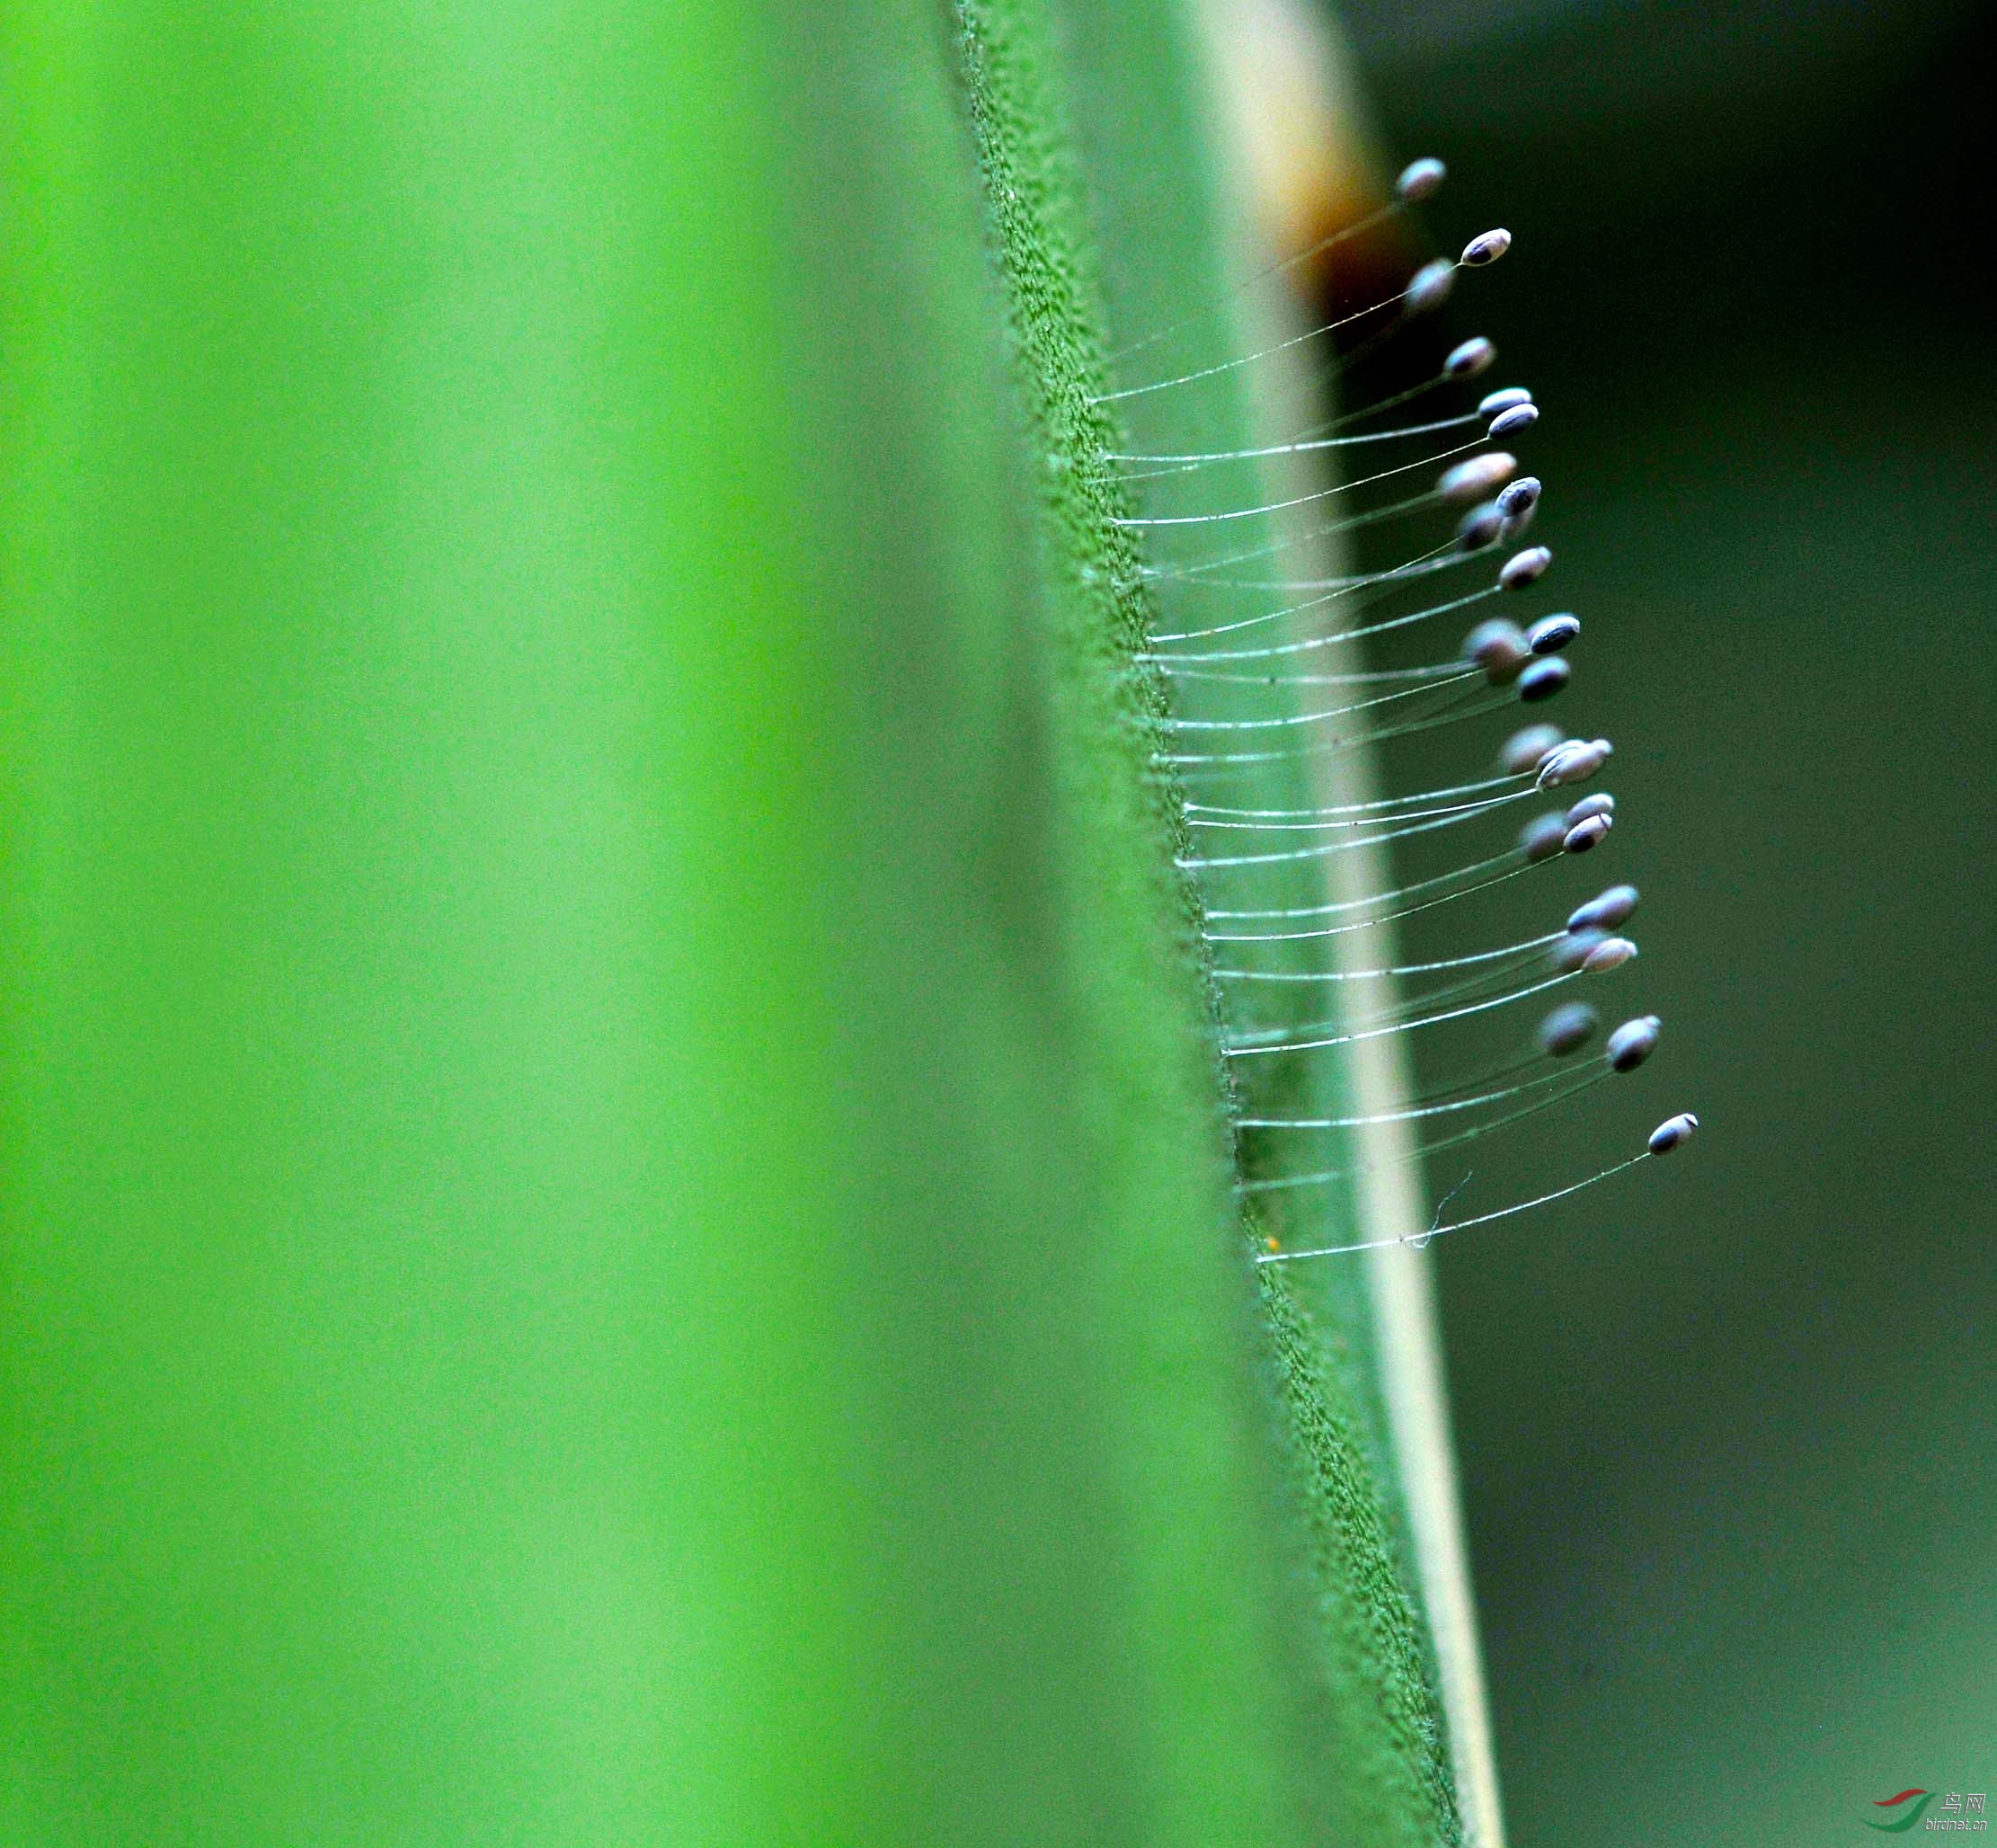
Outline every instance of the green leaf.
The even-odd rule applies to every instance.
[[[1319,1345],[1272,1345],[1237,1222],[1210,1007],[1131,653],[1142,612],[1112,595],[1090,303],[1045,23],[1024,8],[975,9],[964,45],[922,5],[709,8],[191,10],[132,1],[9,16],[0,532],[6,709],[0,1106],[0,1835],[23,1844],[1290,1842],[1431,1840],[1438,1815],[1383,1693],[1407,1665],[1364,1642],[1399,1595]]]

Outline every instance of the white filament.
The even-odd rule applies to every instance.
[[[1392,296],[1255,352],[1146,385],[1129,387],[1089,397],[1088,403],[1093,405],[1147,395],[1232,371],[1318,340],[1355,322],[1399,304],[1409,291],[1405,289]]]
[[[1318,1038],[1277,1041],[1265,1044],[1223,1045],[1222,1057],[1238,1058],[1269,1053],[1306,1051],[1374,1039],[1391,1033],[1409,1031],[1491,1010],[1541,992],[1575,978],[1578,971],[1556,975],[1492,999],[1387,1026]]]
[[[1648,1150],[1569,1186],[1496,1212],[1431,1228],[1428,1231],[1411,1238],[1380,1239],[1289,1252],[1258,1253],[1254,1260],[1258,1266],[1385,1248],[1398,1245],[1425,1246],[1432,1238],[1504,1219],[1564,1198],[1621,1173],[1650,1157]]]
[[[1218,980],[1288,983],[1318,983],[1370,980],[1453,970],[1517,956],[1558,941],[1566,933],[1558,931],[1496,948],[1436,961],[1399,964],[1362,971],[1267,971],[1219,968],[1212,972]]]

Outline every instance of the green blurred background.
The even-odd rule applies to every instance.
[[[1635,1095],[1577,1115],[1566,1139],[1539,1125],[1476,1167],[1481,1203],[1533,1193],[1602,1165],[1671,1108],[1697,1107],[1706,1125],[1694,1157],[1437,1252],[1508,1810],[1517,1842],[1867,1840],[1870,1801],[1911,1786],[1973,1791],[1996,1786],[1997,1278],[1990,1263],[1993,965],[1990,958],[1993,660],[1987,86],[1997,40],[1988,12],[1917,6],[1440,5],[1349,0],[1338,9],[1391,148],[1444,155],[1453,176],[1429,215],[1442,242],[1502,222],[1519,238],[1504,271],[1459,296],[1457,332],[1488,332],[1503,355],[1493,381],[1531,385],[1548,414],[1521,452],[1549,484],[1540,530],[1558,556],[1547,608],[1575,608],[1586,625],[1562,719],[1615,737],[1622,830],[1587,870],[1640,884],[1642,960],[1614,1000],[1666,1017],[1666,1046]]]

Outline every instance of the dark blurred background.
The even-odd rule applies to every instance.
[[[1688,1156],[1436,1251],[1508,1808],[1516,1843],[1868,1841],[1872,1801],[1909,1787],[1997,1795],[1997,1278],[1992,1261],[1993,910],[1991,720],[1997,706],[1990,125],[1997,33],[1988,9],[1898,4],[1732,7],[1343,0],[1338,10],[1394,155],[1441,154],[1452,177],[1426,216],[1443,248],[1493,223],[1517,235],[1505,265],[1460,289],[1451,333],[1488,333],[1503,354],[1490,384],[1529,383],[1546,415],[1518,448],[1549,488],[1539,527],[1558,564],[1532,612],[1571,607],[1586,625],[1559,719],[1616,739],[1617,835],[1553,901],[1563,907],[1617,877],[1642,886],[1641,963],[1616,977],[1615,1011],[1663,1014],[1666,1045],[1629,1093],[1478,1151],[1474,1211],[1555,1186],[1618,1157],[1670,1110],[1696,1107],[1705,1128]],[[1409,932],[1413,950],[1450,952],[1448,910]]]

